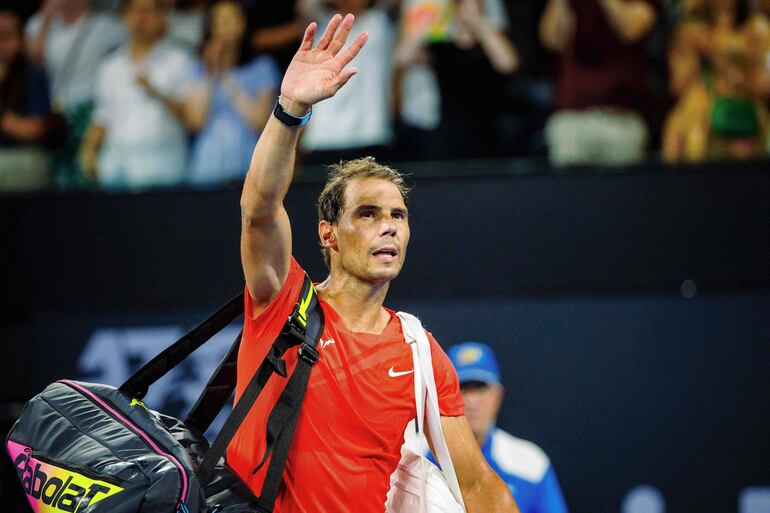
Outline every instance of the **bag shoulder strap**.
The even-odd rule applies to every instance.
[[[464,504],[452,461],[441,426],[440,413],[433,369],[430,343],[419,319],[413,315],[403,312],[398,312],[406,341],[414,340],[416,346],[419,360],[418,364],[427,390],[427,399],[426,403],[428,432],[436,452],[436,456],[452,493],[460,505]]]
[[[266,511],[271,511],[277,493],[296,422],[311,369],[318,359],[317,342],[323,331],[323,313],[318,302],[315,289],[310,279],[306,274],[302,290],[292,313],[239,399],[198,467],[196,474],[202,484],[207,482],[214,468],[224,454],[227,447],[267,382],[274,372],[287,378],[286,366],[282,356],[289,348],[300,345],[297,366],[272,411],[267,425],[267,450],[263,462],[273,451],[273,456],[260,500]]]
[[[412,353],[415,401],[415,409],[416,413],[414,422],[415,426],[415,435],[417,439],[417,446],[411,448],[417,451],[420,459],[420,484],[419,507],[419,513],[426,513],[427,509],[425,475],[425,462],[426,446],[424,433],[426,390],[423,373],[420,364],[419,351],[417,345],[417,341],[409,337],[405,337],[405,341],[409,344]]]

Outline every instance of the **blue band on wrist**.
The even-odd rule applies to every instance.
[[[296,116],[284,110],[279,101],[280,96],[276,101],[275,107],[273,111],[274,116],[287,126],[294,127],[303,127],[309,120],[312,113],[312,105],[309,110],[304,116]]]

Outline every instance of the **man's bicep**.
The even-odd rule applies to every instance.
[[[280,290],[287,278],[290,269],[292,243],[290,221],[284,207],[280,206],[275,215],[268,219],[255,219],[242,214],[241,231],[241,258],[247,288],[257,311],[249,313],[256,315],[267,306]]]

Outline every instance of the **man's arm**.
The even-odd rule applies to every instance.
[[[48,123],[46,117],[38,115],[27,116],[18,114],[10,111],[5,111],[0,117],[0,132],[20,142],[28,142],[33,143],[40,142],[46,134]]]
[[[458,21],[470,30],[479,44],[495,70],[501,74],[511,74],[519,67],[519,59],[517,50],[506,34],[491,23],[480,11],[478,2],[474,0],[467,0],[460,3],[457,14]]]
[[[79,152],[78,159],[83,170],[88,177],[95,180],[98,175],[98,155],[102,145],[106,136],[106,128],[93,121],[85,133]]]
[[[610,24],[621,39],[628,43],[637,42],[648,34],[655,24],[656,18],[656,12],[652,5],[646,1],[640,0],[598,0],[606,15]]]
[[[567,45],[572,38],[575,28],[575,16],[573,11],[569,5],[568,0],[549,0],[541,18],[539,28],[539,33],[541,41],[545,47],[552,51],[560,53],[566,49]]]
[[[519,513],[519,509],[514,500],[508,487],[491,468],[482,454],[465,416],[452,417],[441,416],[441,425],[461,490],[465,506],[468,513]],[[433,451],[433,445],[428,434],[427,438]]]
[[[288,276],[291,254],[291,230],[288,216],[282,204],[292,178],[299,130],[285,125],[271,115],[256,146],[245,181],[240,202],[242,215],[241,234],[241,256],[247,288],[257,310],[249,313],[255,315],[265,308],[278,292]],[[287,69],[282,82],[279,101],[285,111],[298,116],[305,114],[312,105],[335,94],[358,70],[344,67],[355,57],[366,42],[367,36],[364,32],[346,49],[342,50],[355,18],[349,14],[343,18],[335,14],[315,48],[313,42],[317,26],[315,22],[307,26],[300,48]]]

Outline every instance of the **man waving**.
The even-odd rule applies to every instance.
[[[390,282],[397,276],[404,262],[410,234],[406,202],[407,188],[398,172],[367,157],[334,165],[318,202],[318,237],[330,275],[316,287],[325,318],[318,363],[314,366],[288,458],[275,512],[382,513],[390,476],[398,464],[405,426],[415,416],[412,358],[395,313],[383,306]],[[367,41],[365,32],[344,49],[354,18],[335,15],[314,47],[316,23],[309,24],[300,48],[285,73],[277,106],[255,149],[241,197],[242,221],[241,255],[247,288],[244,333],[238,361],[238,382],[235,394],[239,397],[292,310],[303,283],[304,271],[293,257],[290,222],[282,203],[291,181],[299,132],[310,116],[312,105],[335,94],[359,70],[348,66]],[[445,353],[430,335],[443,428],[468,512],[518,512],[507,487],[486,464],[466,421],[456,373]],[[260,493],[267,465],[254,472],[265,450],[265,424],[281,389],[273,380],[265,388],[229,447],[228,461],[256,494]],[[285,356],[290,372],[297,361],[296,351]]]

